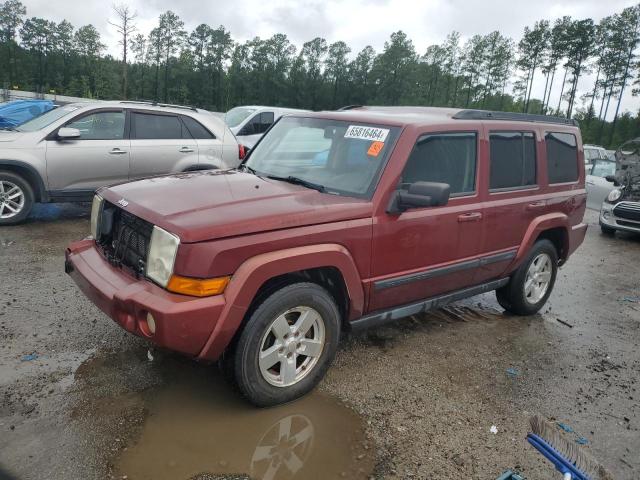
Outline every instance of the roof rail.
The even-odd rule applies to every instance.
[[[363,105],[346,105],[348,106],[344,106],[338,109],[338,111],[345,111],[363,107]]]
[[[554,116],[535,114],[508,112],[498,112],[483,110],[465,109],[458,112],[452,116],[453,119],[466,120],[494,120],[517,121],[568,125],[579,126],[578,121],[574,119]]]
[[[174,108],[191,110],[193,111],[197,111],[197,108],[193,106],[189,106],[172,104],[168,104],[160,103],[153,101],[139,101],[125,100],[118,103],[145,105],[160,107]]]

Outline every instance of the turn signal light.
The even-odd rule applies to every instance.
[[[167,290],[176,293],[200,297],[203,297],[217,295],[223,293],[231,277],[227,276],[208,279],[201,279],[178,276],[179,275],[172,275],[167,285]]]

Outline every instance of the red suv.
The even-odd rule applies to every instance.
[[[582,222],[586,201],[583,152],[579,129],[573,120],[541,116],[469,110],[402,107],[353,107],[342,111],[298,114],[279,119],[238,169],[196,172],[151,178],[101,189],[94,198],[91,221],[92,237],[71,245],[66,252],[66,270],[92,301],[128,331],[203,361],[219,360],[250,402],[263,406],[289,401],[308,392],[319,382],[333,359],[342,330],[377,325],[495,289],[499,303],[512,314],[529,315],[538,312],[551,294],[558,269],[583,241],[587,226]]]

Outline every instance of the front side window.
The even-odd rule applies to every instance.
[[[312,118],[286,117],[277,122],[269,132],[253,149],[245,166],[260,176],[292,180],[288,177],[319,185],[329,193],[360,197],[371,197],[383,167],[397,138],[399,129],[394,127]]]
[[[555,132],[547,132],[545,137],[549,184],[557,183],[574,182],[578,180],[578,161],[576,137],[572,134]]]
[[[270,126],[274,123],[274,112],[263,112],[258,114],[257,114],[244,126],[239,134],[241,136],[262,134],[267,131]]]
[[[449,184],[451,195],[461,195],[473,193],[475,189],[475,185],[477,154],[477,133],[471,132],[467,133],[435,134],[425,135],[419,138],[409,158],[402,174],[401,181],[404,185],[421,181],[428,182],[437,182]]]
[[[515,188],[536,185],[536,151],[534,134],[530,132],[491,132],[490,137],[490,189],[500,189]]]
[[[74,128],[80,130],[80,140],[119,140],[124,138],[125,114],[123,111],[105,111],[101,112],[94,112],[74,120],[64,126],[68,128]]]
[[[132,112],[132,139],[189,139],[191,136],[177,116],[169,115],[161,115]]]
[[[257,108],[237,107],[228,111],[225,115],[225,121],[230,128],[237,127],[246,119],[257,110],[255,109]]]
[[[603,178],[610,175],[615,175],[616,171],[616,163],[611,161],[605,160],[598,160],[593,163],[590,174],[594,176]]]

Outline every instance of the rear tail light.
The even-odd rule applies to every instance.
[[[240,144],[238,144],[239,155],[239,159],[242,160],[244,159],[246,155],[246,151],[244,146]]]

